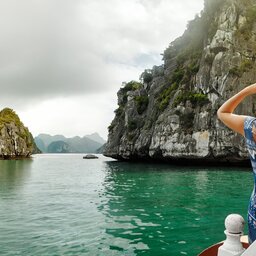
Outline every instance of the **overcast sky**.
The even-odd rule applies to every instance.
[[[161,53],[168,47],[169,43],[182,34],[186,28],[187,22],[203,9],[203,0],[21,0],[0,0],[0,108],[8,107],[13,108],[35,137],[38,133],[62,134],[68,137],[86,135],[97,131],[103,138],[107,139],[107,128],[110,124],[114,116],[113,112],[117,107],[117,98],[116,94],[123,81],[138,80],[139,76],[143,70],[162,63]]]

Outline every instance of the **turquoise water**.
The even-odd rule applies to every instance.
[[[86,160],[82,159],[82,155],[36,155],[30,160],[22,160],[0,161],[0,255],[20,255],[24,256],[45,255],[107,255],[169,255],[173,256],[184,255],[196,255],[210,245],[224,239],[224,218],[231,213],[238,213],[246,218],[247,206],[253,184],[251,169],[227,168],[178,167],[165,164],[141,164],[118,162],[100,155],[100,159]]]

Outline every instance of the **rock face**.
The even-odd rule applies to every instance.
[[[206,0],[204,9],[199,16],[189,23],[187,29],[181,37],[172,42],[163,55],[164,64],[160,66],[155,66],[150,70],[145,70],[141,76],[141,83],[132,81],[124,85],[118,92],[118,108],[114,119],[109,127],[108,141],[103,154],[117,159],[132,160],[150,159],[165,160],[182,160],[186,159],[198,161],[215,162],[239,162],[247,160],[248,156],[242,136],[234,133],[223,125],[217,118],[216,112],[223,102],[247,85],[256,82],[256,8],[255,1],[245,0]],[[254,115],[256,109],[255,98],[250,97],[237,108],[238,114]]]
[[[28,129],[23,124],[20,120],[16,113],[12,109],[6,108],[0,112],[0,158],[9,159],[7,158],[29,157],[35,149],[34,148],[34,143],[33,138],[31,134]]]

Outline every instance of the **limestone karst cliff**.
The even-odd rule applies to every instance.
[[[118,92],[118,108],[115,112],[116,116],[109,127],[108,141],[103,154],[117,159],[136,160],[140,159],[177,160],[189,159],[199,161],[226,162],[233,162],[242,161],[248,158],[243,138],[239,135],[234,133],[223,125],[217,118],[216,113],[220,105],[228,98],[244,87],[256,81],[256,1],[244,0],[206,0],[204,10],[189,23],[183,35],[172,42],[163,54],[163,65],[154,67],[142,73],[140,82],[131,81],[122,87]],[[248,97],[245,102],[238,107],[237,112],[249,115],[255,115],[256,104],[255,97]]]
[[[10,158],[29,157],[33,151],[38,151],[34,144],[33,138],[27,127],[23,125],[18,116],[12,109],[6,108],[0,111],[0,158],[6,159]]]

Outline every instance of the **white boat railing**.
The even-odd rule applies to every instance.
[[[225,226],[226,230],[224,232],[226,235],[226,239],[223,244],[223,245],[218,248],[218,252],[217,256],[255,256],[256,254],[256,241],[250,245],[247,249],[244,249],[242,244],[241,241],[241,237],[243,234],[243,230],[245,222],[242,216],[241,216],[237,214],[231,214],[226,217],[225,222]]]

